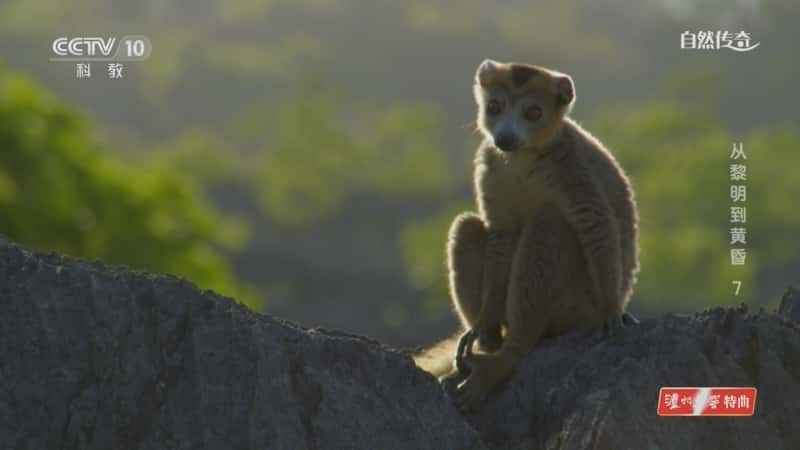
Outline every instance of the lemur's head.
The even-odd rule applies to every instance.
[[[474,92],[478,107],[478,127],[486,137],[491,138],[498,149],[506,152],[541,147],[550,142],[574,102],[575,92],[571,78],[567,75],[537,66],[513,63],[501,63],[486,59],[478,67],[475,78]]]

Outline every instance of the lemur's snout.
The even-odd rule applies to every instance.
[[[509,132],[500,132],[494,136],[494,143],[496,147],[503,151],[510,151],[514,149],[517,145],[517,140],[513,133]]]

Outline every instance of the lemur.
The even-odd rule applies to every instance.
[[[611,333],[620,326],[638,321],[625,312],[638,271],[638,216],[631,183],[612,155],[599,141],[568,117],[575,99],[575,87],[570,76],[538,66],[485,60],[477,69],[473,91],[478,106],[477,127],[485,138],[478,148],[474,162],[474,185],[478,212],[465,212],[457,216],[449,229],[447,256],[451,301],[466,332],[414,356],[417,365],[442,379],[468,374],[455,388],[455,403],[461,410],[471,410],[482,404],[490,390],[509,376],[517,363],[545,337],[560,335],[582,328],[602,328]],[[476,340],[479,352],[471,351]]]

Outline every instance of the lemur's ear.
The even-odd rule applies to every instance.
[[[497,68],[501,64],[496,61],[489,59],[485,59],[478,67],[475,77],[476,83],[483,85],[487,84],[489,80],[491,75],[496,72]]]
[[[574,85],[572,79],[567,75],[561,75],[556,78],[556,100],[559,105],[567,105],[573,102],[575,95]]]

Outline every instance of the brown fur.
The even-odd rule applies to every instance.
[[[478,124],[486,138],[476,152],[474,177],[478,213],[459,214],[450,229],[447,251],[452,302],[464,329],[475,332],[481,352],[468,354],[464,360],[471,374],[457,388],[456,401],[465,410],[479,405],[493,387],[508,376],[519,360],[544,337],[619,322],[630,297],[638,268],[637,213],[630,182],[606,147],[567,116],[576,95],[570,77],[541,67],[486,61],[477,69],[475,95],[479,107]],[[522,134],[520,146],[512,151],[500,151],[493,143],[493,132],[502,125]],[[517,104],[524,101],[543,108],[542,118],[534,123],[517,118]],[[489,117],[484,111],[487,100],[495,95],[505,106],[506,116]],[[448,354],[435,375],[454,375],[452,352]],[[452,342],[446,351],[454,351]]]

